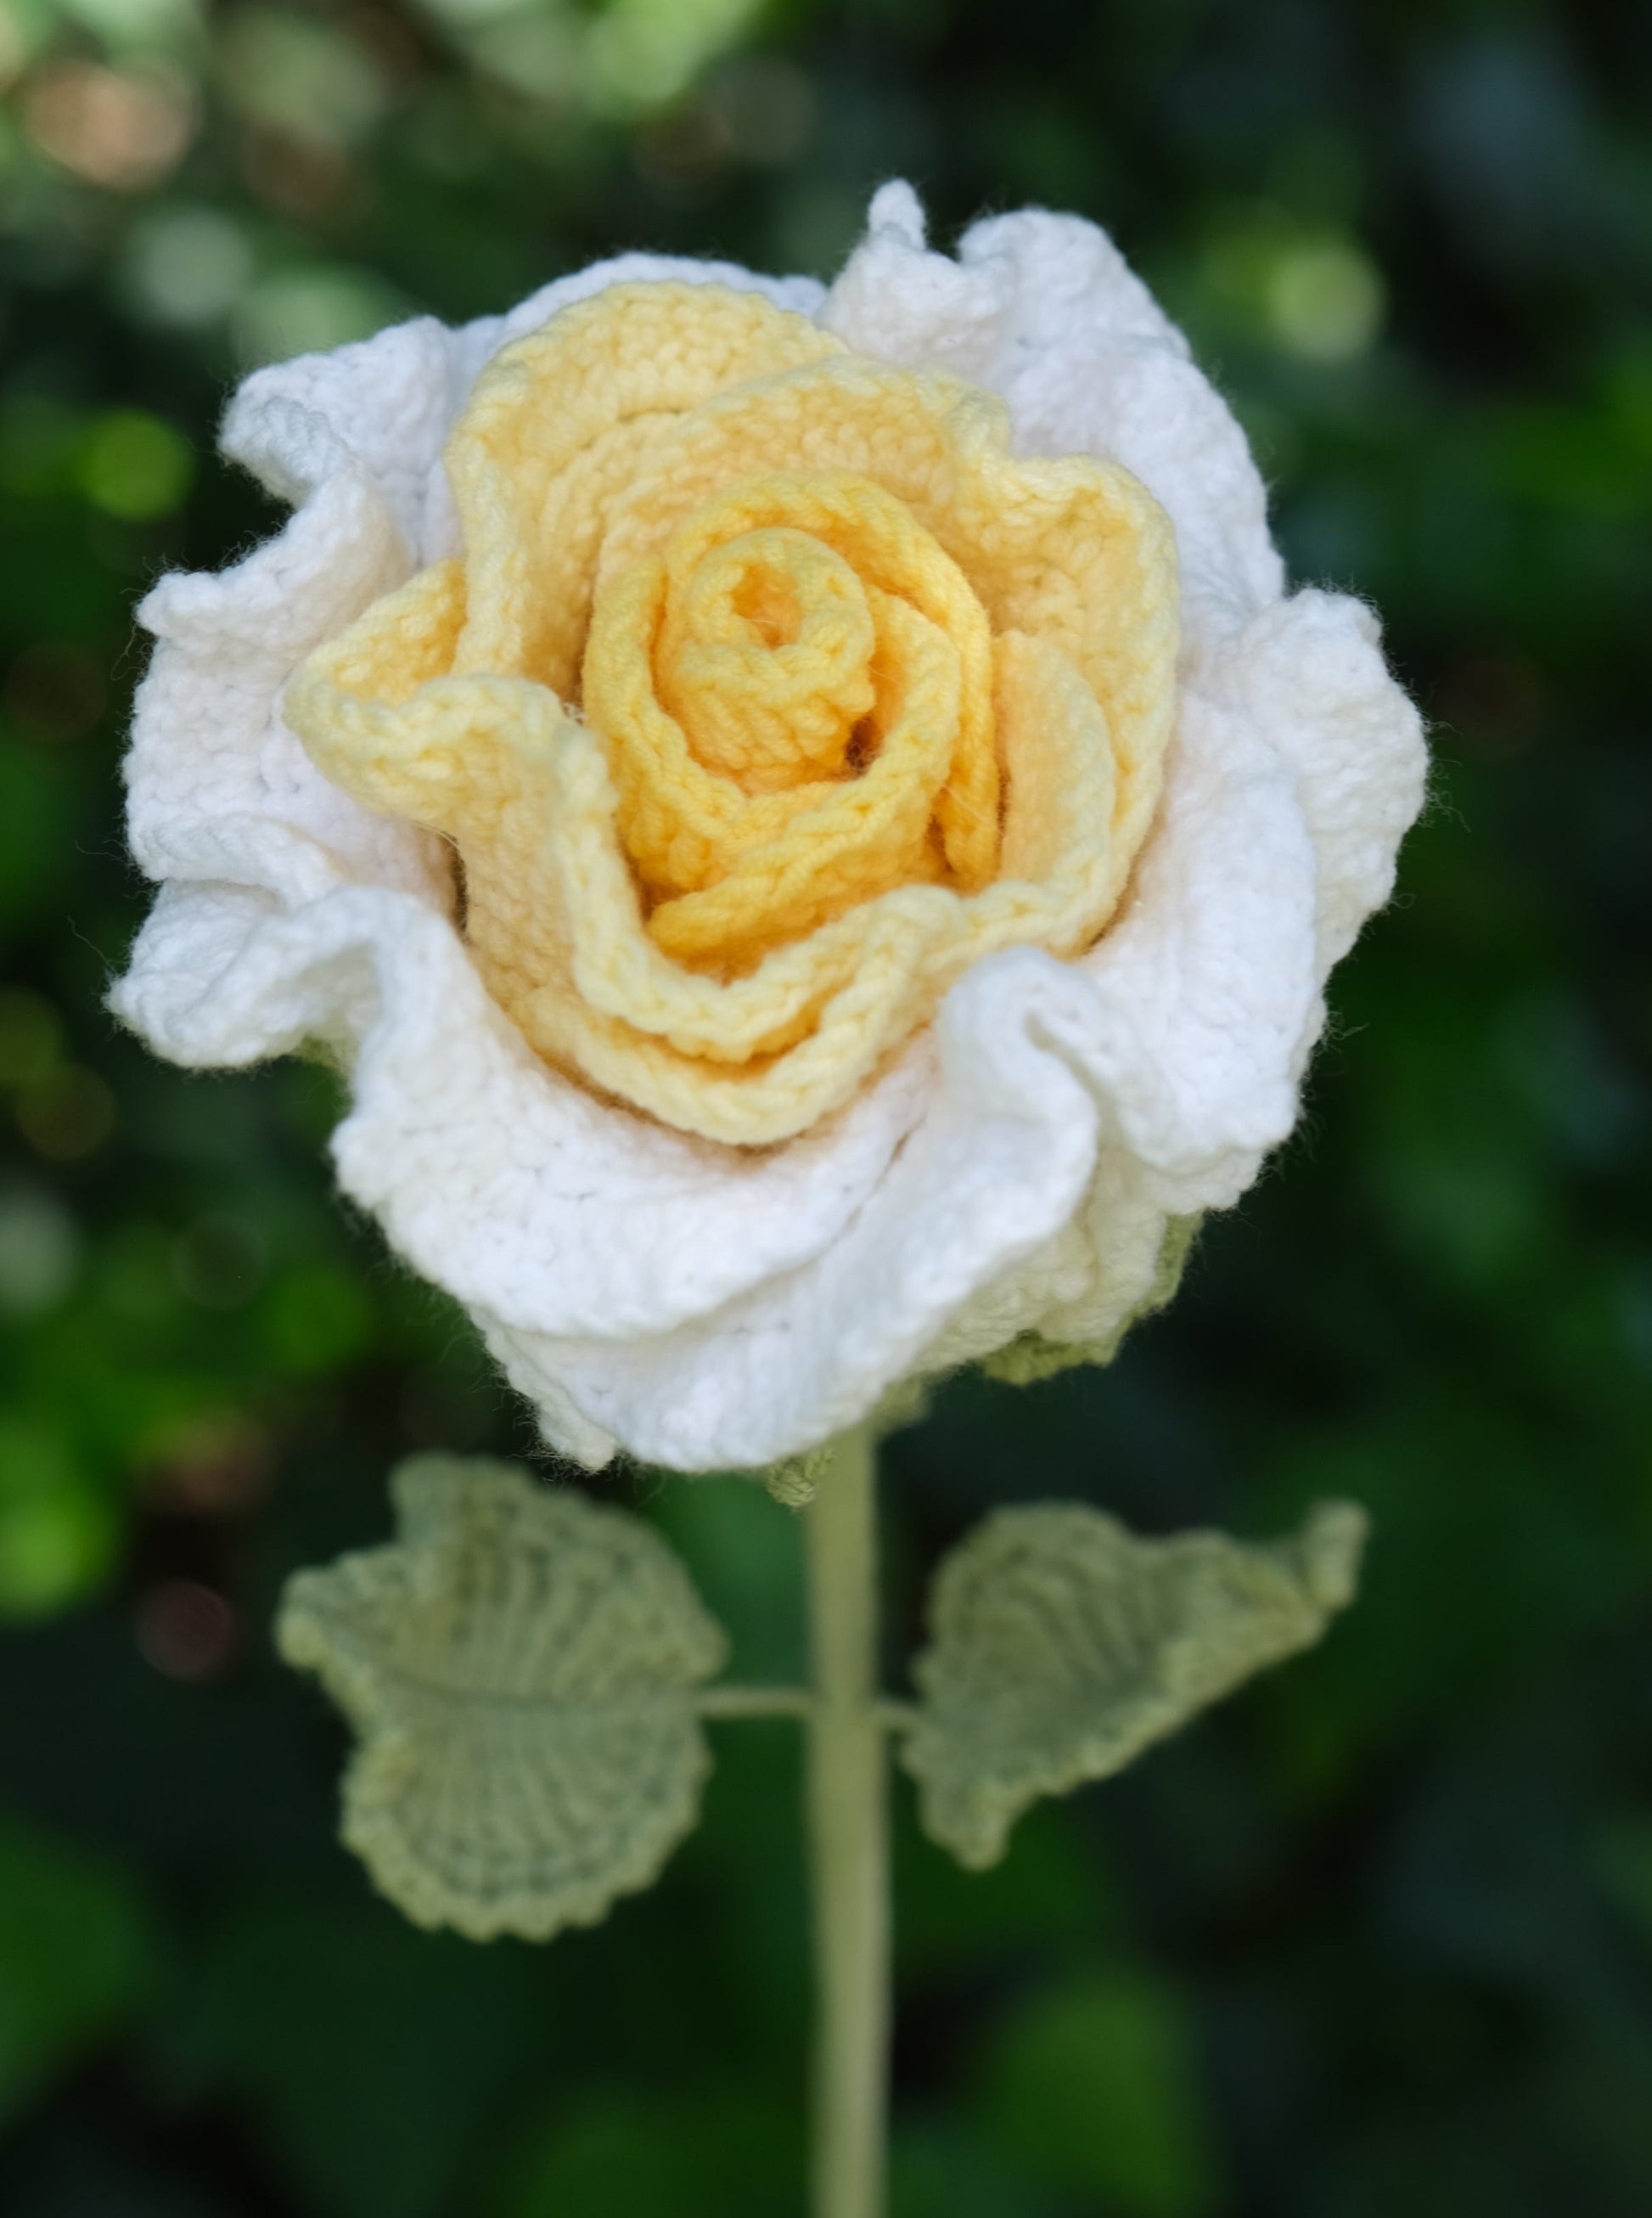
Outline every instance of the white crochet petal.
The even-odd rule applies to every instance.
[[[758,291],[786,310],[814,317],[825,298],[826,289],[818,280],[805,276],[772,276],[722,261],[631,252],[601,262],[547,284],[502,317],[479,319],[458,332],[472,378],[499,347],[542,325],[554,312],[617,283],[674,279],[716,283],[740,291]]]
[[[956,1312],[914,1366],[922,1373],[937,1372],[987,1354],[1032,1331],[1056,1343],[1105,1342],[1114,1338],[1148,1301],[1155,1283],[1170,1215],[1154,1196],[1152,1174],[1135,1156],[1103,1137],[1098,1142],[1095,1167],[1082,1200],[1055,1233],[1027,1256],[987,1284]]]
[[[352,1064],[352,1108],[332,1139],[343,1189],[377,1216],[412,1267],[503,1324],[541,1332],[616,1337],[663,1333],[807,1261],[831,1242],[872,1192],[923,1103],[927,1056],[912,1054],[841,1116],[790,1148],[759,1155],[711,1146],[597,1100],[541,1064],[489,997],[451,926],[405,894],[343,886],[292,912],[243,889],[176,885],[163,891],[112,1006],[170,1059],[198,1068],[243,1063],[320,1039]]]
[[[345,456],[360,466],[388,509],[405,547],[418,563],[446,553],[450,512],[440,463],[449,431],[482,367],[503,344],[536,328],[560,309],[620,282],[678,278],[761,291],[783,307],[813,315],[825,290],[812,278],[765,278],[729,263],[633,253],[601,262],[542,288],[509,313],[450,330],[430,318],[418,319],[326,354],[304,356],[256,371],[239,388],[226,414],[220,444],[275,494],[294,505],[339,472]]]
[[[1290,773],[1246,720],[1195,697],[1186,703],[1160,831],[1148,853],[1128,914],[1086,962],[1065,965],[1032,949],[1013,950],[979,963],[949,996],[937,1027],[940,1056],[925,1117],[838,1239],[807,1267],[765,1282],[715,1315],[657,1339],[618,1341],[535,1335],[493,1320],[488,1338],[517,1385],[539,1398],[545,1380],[558,1380],[588,1418],[649,1459],[685,1469],[764,1464],[850,1423],[905,1374],[984,1352],[1067,1305],[1120,1322],[1151,1286],[1166,1218],[1232,1201],[1295,1119],[1293,1063],[1320,1013],[1313,941],[1315,859]],[[1090,1193],[1109,1206],[1080,1226],[1074,1216]]]
[[[873,200],[868,233],[830,292],[820,319],[852,346],[907,367],[942,367],[999,392],[1010,404],[1019,450],[1032,454],[1096,453],[1119,462],[1143,480],[1176,526],[1187,638],[1195,651],[1238,626],[1283,590],[1283,567],[1267,532],[1265,490],[1242,432],[1221,396],[1191,362],[1186,343],[1102,230],[1081,219],[1031,209],[977,224],[963,237],[956,260],[925,251],[923,214],[909,186],[886,185]]]
[[[1228,670],[1219,679],[1224,696],[1251,717],[1292,770],[1319,857],[1320,884],[1315,918],[1321,978],[1347,952],[1366,918],[1388,900],[1393,889],[1399,844],[1423,804],[1427,765],[1422,721],[1408,696],[1390,678],[1380,650],[1380,628],[1372,610],[1351,597],[1309,589],[1263,610],[1236,643]]]
[[[900,186],[878,195],[868,238],[832,291],[713,265],[629,256],[559,282],[509,314],[450,332],[426,320],[251,379],[228,416],[226,445],[298,509],[277,537],[220,576],[166,579],[141,611],[161,641],[140,694],[128,767],[133,851],[164,889],[113,1005],[164,1054],[194,1066],[242,1064],[319,1041],[351,1071],[352,1106],[332,1143],[339,1178],[414,1267],[465,1302],[554,1442],[592,1466],[620,1447],[684,1470],[762,1465],[857,1420],[902,1376],[984,1352],[1031,1328],[1058,1339],[1105,1338],[1151,1290],[1167,1219],[1231,1202],[1290,1125],[1328,966],[1391,884],[1395,847],[1421,795],[1417,718],[1384,672],[1368,614],[1334,595],[1284,600],[1260,484],[1234,423],[1140,282],[1093,226],[1034,211],[974,227],[955,261],[925,253],[917,200]],[[983,963],[851,1108],[781,1149],[738,1151],[692,1139],[602,1100],[540,1063],[484,991],[451,920],[451,866],[442,842],[363,811],[317,774],[278,713],[287,678],[308,650],[451,541],[442,445],[478,371],[497,346],[608,282],[668,276],[759,288],[873,354],[977,378],[1005,395],[1023,451],[1112,454],[1149,483],[1175,521],[1187,606],[1182,695],[1164,800],[1124,911],[1091,957],[1070,965],[1024,948]]]
[[[454,414],[463,406],[473,381],[488,360],[504,345],[540,327],[550,316],[616,283],[670,280],[718,283],[736,290],[760,292],[783,308],[813,318],[826,295],[820,282],[806,276],[770,277],[729,263],[633,252],[601,262],[548,284],[504,315],[479,319],[452,333],[456,383]],[[433,459],[426,489],[422,559],[431,560],[456,551],[456,522],[445,473]]]
[[[419,555],[427,482],[465,388],[461,336],[431,319],[423,317],[329,353],[302,356],[254,372],[240,387],[225,414],[220,446],[275,495],[294,506],[354,462],[384,503],[409,556]]]
[[[127,766],[129,840],[139,864],[157,879],[220,880],[267,889],[293,903],[310,899],[341,879],[357,878],[420,893],[436,907],[447,904],[449,874],[440,844],[413,827],[374,816],[322,777],[280,716],[284,685],[305,654],[408,574],[409,559],[389,507],[364,468],[334,441],[334,468],[278,536],[219,575],[177,573],[161,580],[138,612],[158,645],[137,695]]]
[[[1143,1014],[1154,1038],[1143,1069],[1170,1084],[1165,1102],[1135,1127],[1134,1151],[1102,1147],[1086,1205],[1055,1237],[961,1311],[932,1354],[938,1364],[982,1353],[1028,1329],[1058,1341],[1106,1341],[1148,1296],[1168,1217],[1231,1204],[1253,1179],[1267,1149],[1289,1131],[1306,1061],[1324,1023],[1323,982],[1365,920],[1392,892],[1398,846],[1423,801],[1426,765],[1420,717],[1383,666],[1371,611],[1350,598],[1311,590],[1273,604],[1208,660],[1185,692],[1161,827],[1143,858],[1135,907],[1084,966]],[[1223,884],[1208,877],[1230,833],[1254,843]],[[1202,918],[1221,920],[1201,960]]]
[[[330,354],[306,356],[254,373],[226,412],[222,446],[295,511],[276,536],[219,574],[176,573],[162,580],[138,612],[159,644],[138,697],[127,768],[129,837],[136,860],[152,877],[219,879],[265,887],[293,902],[312,898],[335,882],[363,882],[411,891],[444,911],[451,898],[450,870],[442,845],[411,826],[374,816],[322,777],[279,714],[287,680],[308,653],[446,545],[450,507],[440,459],[449,431],[480,369],[496,347],[567,303],[626,279],[676,276],[753,287],[804,313],[816,306],[822,289],[811,280],[764,280],[727,265],[632,255],[597,265],[544,288],[512,313],[454,331],[421,318]]]
[[[1053,1011],[1067,1010],[1076,1024],[1093,991],[1076,971],[1033,951],[1021,950],[980,963],[950,994],[935,1028],[940,1071],[925,1115],[862,1207],[810,1266],[773,1279],[702,1321],[659,1338],[606,1341],[528,1335],[494,1324],[487,1338],[517,1385],[538,1400],[545,1380],[556,1380],[585,1417],[647,1459],[684,1470],[762,1465],[854,1423],[891,1383],[905,1375],[950,1315],[984,1281],[1053,1233],[1080,1199],[1093,1159],[1098,1108],[1063,1056],[1042,1044],[1041,1028]]]

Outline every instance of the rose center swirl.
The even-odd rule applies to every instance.
[[[770,527],[744,533],[707,555],[668,598],[653,659],[660,704],[678,722],[698,762],[730,778],[748,794],[784,790],[808,778],[843,776],[856,726],[875,704],[871,668],[877,638],[866,592],[849,563],[821,542],[788,527]]]
[[[657,551],[626,563],[598,581],[582,676],[584,716],[605,744],[619,796],[619,834],[648,901],[650,935],[677,961],[731,976],[750,970],[766,952],[901,884],[941,883],[969,891],[991,880],[999,862],[998,781],[992,709],[992,647],[987,617],[962,571],[904,504],[873,481],[850,473],[763,475],[728,487],[678,521]]]

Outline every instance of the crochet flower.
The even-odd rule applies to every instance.
[[[1382,899],[1423,787],[1419,720],[1383,667],[1370,612],[1345,596],[1285,592],[1259,477],[1234,421],[1104,233],[1036,211],[975,226],[954,261],[926,251],[916,199],[893,186],[835,286],[631,256],[552,286],[506,318],[450,331],[427,319],[249,379],[226,422],[225,447],[295,507],[282,533],[223,574],[165,579],[141,611],[160,644],[139,697],[128,770],[133,852],[164,887],[114,1005],[163,1054],[208,1066],[320,1044],[350,1070],[353,1100],[332,1145],[340,1180],[411,1263],[463,1300],[557,1446],[594,1466],[616,1447],[684,1470],[764,1465],[851,1425],[899,1380],[1005,1348],[1030,1369],[1075,1346],[1100,1354],[1163,1288],[1190,1218],[1234,1200],[1290,1125],[1328,970]]]
[[[788,1139],[845,1101],[968,969],[994,951],[1029,941],[1069,957],[1092,946],[1116,908],[1158,797],[1174,703],[1175,563],[1168,520],[1136,479],[1102,458],[1018,459],[1004,402],[948,376],[892,370],[851,350],[806,315],[714,282],[623,282],[559,313],[486,367],[445,447],[462,552],[421,572],[313,655],[286,696],[286,716],[321,770],[368,807],[450,834],[463,864],[467,945],[487,987],[539,1054],[674,1125],[728,1143]]]

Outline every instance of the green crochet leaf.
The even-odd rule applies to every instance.
[[[727,1645],[671,1551],[640,1521],[496,1462],[430,1456],[405,1462],[391,1479],[400,1535],[395,1543],[294,1576],[282,1599],[276,1638],[286,1659],[318,1674],[360,1738],[344,1782],[343,1834],[383,1893],[418,1924],[451,1926],[475,1940],[506,1934],[542,1941],[566,1925],[597,1923],[620,1894],[648,1886],[694,1822],[709,1763],[693,1691],[722,1668]]]
[[[970,1868],[985,1868],[1001,1856],[1011,1825],[1034,1800],[1110,1775],[1256,1671],[1312,1645],[1353,1595],[1367,1520],[1357,1505],[1329,1502],[1315,1509],[1298,1537],[1275,1546],[1247,1546],[1210,1531],[1140,1540],[1109,1515],[1086,1506],[1055,1504],[1005,1509],[988,1517],[941,1565],[931,1598],[931,1644],[913,1667],[922,1701],[900,1756],[919,1783],[925,1828]]]

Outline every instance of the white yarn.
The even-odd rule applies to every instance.
[[[595,1468],[618,1447],[684,1471],[764,1465],[855,1422],[903,1375],[984,1353],[1028,1330],[1061,1340],[1105,1338],[1147,1294],[1168,1217],[1231,1204],[1291,1126],[1328,970],[1391,889],[1396,849],[1423,796],[1420,719],[1385,672],[1370,612],[1342,595],[1284,592],[1259,475],[1233,417],[1104,233],[1078,220],[1031,210],[974,226],[955,261],[926,251],[917,196],[900,183],[875,195],[867,236],[831,290],[711,264],[628,255],[547,288],[508,316],[451,331],[428,319],[251,377],[229,410],[223,445],[296,508],[282,532],[226,572],[164,579],[139,612],[159,643],[138,702],[127,768],[133,852],[163,889],[112,1005],[158,1051],[189,1066],[244,1065],[319,1038],[350,1068],[353,1104],[331,1143],[340,1180],[414,1267],[463,1301],[556,1447]],[[1025,948],[981,962],[881,1078],[845,1111],[780,1148],[747,1152],[693,1139],[597,1100],[538,1061],[483,989],[454,924],[439,846],[411,826],[374,817],[322,778],[280,717],[282,689],[302,657],[450,542],[442,444],[479,369],[501,344],[607,283],[668,276],[758,288],[871,356],[963,375],[1004,395],[1025,454],[1097,453],[1143,479],[1174,522],[1184,592],[1180,709],[1165,799],[1124,910],[1090,956],[1071,965]]]

